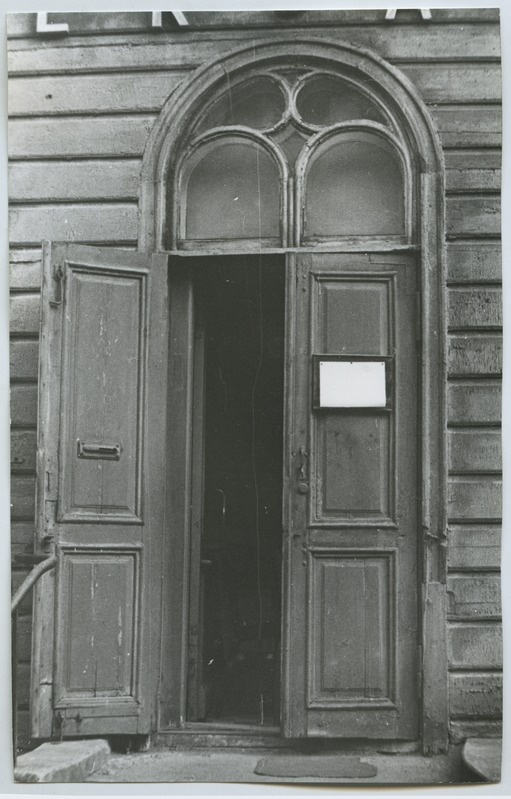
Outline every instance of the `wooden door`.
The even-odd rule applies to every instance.
[[[55,578],[48,576],[36,593],[32,719],[35,736],[67,736],[147,733],[155,724],[160,636],[158,613],[160,606],[166,442],[166,373],[168,338],[167,257],[64,244],[45,247],[40,379],[37,549],[57,552],[58,562]]]
[[[416,318],[418,314],[415,259],[411,256],[330,254],[300,254],[288,265],[288,352],[285,499],[285,610],[283,679],[284,689],[283,731],[288,736],[413,739],[418,736],[418,579],[417,544],[418,483]],[[360,369],[368,371],[368,380],[351,399]],[[333,390],[327,373],[332,367],[334,378]]]

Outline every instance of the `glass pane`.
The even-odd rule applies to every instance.
[[[390,147],[372,137],[356,141],[351,133],[352,139],[345,136],[329,142],[316,156],[310,168],[306,182],[306,237],[372,235],[398,235],[404,233],[404,189],[400,166],[397,161],[397,156]]]
[[[273,127],[281,118],[286,108],[286,99],[281,88],[275,81],[265,77],[258,77],[249,80],[224,93],[213,105],[199,124],[198,132],[205,131],[213,127],[229,125],[242,125],[262,130]]]
[[[216,141],[214,146],[208,145],[194,155],[185,192],[185,239],[278,238],[280,229],[280,188],[277,167],[267,152],[258,143],[235,140]]]
[[[385,368],[385,362],[377,361],[371,362],[319,361],[319,406],[333,408],[386,407]]]
[[[386,119],[372,101],[363,94],[357,91],[349,84],[337,77],[323,75],[312,78],[306,82],[299,92],[296,100],[297,110],[304,121],[310,124],[318,126],[327,126],[355,119],[367,119],[386,124]]]

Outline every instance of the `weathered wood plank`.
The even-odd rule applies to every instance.
[[[482,168],[478,169],[467,168],[465,169],[447,169],[446,174],[446,187],[448,192],[454,193],[467,192],[479,192],[479,193],[500,191],[501,187],[501,169]]]
[[[448,290],[448,329],[483,328],[500,328],[503,322],[502,313],[502,292],[500,287],[491,286],[474,288],[462,287],[453,287]]]
[[[137,205],[125,203],[107,204],[91,204],[30,206],[11,206],[9,217],[9,232],[11,243],[25,246],[40,244],[44,239],[82,243],[137,242]]]
[[[10,327],[11,333],[32,334],[38,334],[40,323],[40,294],[24,294],[11,294],[10,301]]]
[[[447,247],[447,263],[448,281],[453,282],[473,282],[496,281],[501,280],[502,266],[501,242],[477,240],[478,241],[448,242]]]
[[[11,379],[25,380],[29,379],[33,380],[37,378],[38,374],[38,341],[30,340],[26,341],[22,340],[13,340],[10,346],[10,373]]]
[[[466,63],[452,64],[435,64],[434,62],[425,64],[400,64],[400,69],[411,81],[416,87],[424,101],[430,103],[465,103],[500,102],[502,94],[500,65],[493,63],[480,63],[467,61]]]
[[[8,67],[11,74],[40,74],[92,72],[125,69],[166,69],[201,64],[218,58],[227,52],[242,46],[253,33],[247,30],[232,30],[228,31],[208,32],[193,31],[166,32],[164,40],[155,36],[138,37],[136,43],[131,40],[128,47],[126,42],[112,39],[110,46],[98,47],[96,38],[92,43],[86,39],[77,41],[73,36],[73,47],[69,46],[69,40],[49,41],[45,47],[11,48],[8,54]],[[383,57],[390,60],[441,60],[498,58],[500,54],[500,39],[496,28],[475,28],[470,33],[450,30],[440,25],[430,24],[421,28],[419,36],[416,26],[394,25],[386,27],[384,37],[380,27],[350,25],[350,43],[376,50]],[[307,35],[331,37],[331,29],[307,26]],[[294,28],[279,31],[279,38],[295,40],[299,33]]]
[[[390,26],[385,20],[385,10],[336,10],[306,10],[295,19],[276,14],[273,10],[247,11],[186,11],[189,27],[213,29],[226,27],[230,29],[257,27],[287,27],[296,28],[304,25],[325,24],[353,25],[378,24],[387,30]],[[73,35],[88,33],[99,35],[103,32],[148,31],[151,26],[151,12],[62,12],[50,13],[49,22],[67,22]],[[460,25],[477,22],[498,23],[499,17],[497,9],[453,8],[449,9],[432,9],[433,23],[456,23]],[[23,13],[7,14],[7,30],[9,38],[36,36],[35,14]],[[414,24],[421,24],[425,28],[417,10],[402,9],[392,24],[396,26]],[[164,15],[164,27],[171,29],[176,24]],[[253,31],[246,31],[253,36]]]
[[[450,669],[496,669],[502,667],[502,630],[500,624],[491,622],[471,623],[460,622],[448,624],[448,648]]]
[[[128,111],[143,112],[156,111],[160,109],[167,98],[186,76],[186,71],[168,71],[161,72],[139,72],[74,76],[69,75],[23,78],[10,78],[8,89],[8,107],[10,116],[47,116],[65,114],[103,113],[114,112],[120,113]]]
[[[39,291],[41,284],[41,262],[40,255],[37,260],[31,259],[23,260],[19,258],[14,259],[12,251],[10,254],[10,286],[11,290],[22,291]]]
[[[13,520],[33,520],[35,511],[35,477],[14,475],[11,480],[11,516]]]
[[[499,569],[501,553],[501,527],[495,526],[476,525],[478,526],[451,526],[448,531],[448,569],[457,570]]]
[[[29,522],[25,521],[11,521],[11,540],[12,544],[16,545],[22,550],[26,550],[31,549],[35,536],[35,529],[33,520]]]
[[[468,381],[449,383],[447,392],[448,402],[448,424],[474,424],[497,423],[501,421],[502,388],[499,380],[493,380],[488,382],[478,381]]]
[[[464,741],[468,738],[502,738],[502,720],[470,720],[464,719],[462,720],[452,720],[450,724],[450,737],[453,743],[458,743]]]
[[[449,697],[450,715],[454,718],[475,718],[479,717],[492,718],[500,718],[502,714],[502,674],[485,672],[472,674],[451,674],[449,680]]]
[[[450,375],[469,376],[469,375],[494,376],[501,374],[502,370],[502,337],[498,335],[458,335],[449,335],[448,340],[449,349],[448,354],[448,370]]]
[[[11,433],[11,451],[10,460],[12,473],[24,473],[29,472],[34,473],[36,466],[36,435],[35,431],[27,431],[13,430]]]
[[[501,205],[499,197],[489,196],[477,197],[476,196],[459,196],[448,196],[446,202],[446,225],[447,235],[451,237],[467,237],[480,235],[485,236],[501,236]]]
[[[501,519],[502,513],[502,481],[494,476],[490,478],[463,476],[465,477],[451,477],[448,482],[448,517],[450,521],[473,521],[480,520],[497,521]]]
[[[502,609],[501,604],[501,590],[500,575],[493,573],[473,573],[469,574],[451,574],[448,578],[448,587],[449,603],[448,612],[450,616],[462,619],[474,619],[484,617],[500,617]]]
[[[11,387],[11,402],[10,409],[11,425],[20,427],[35,426],[37,421],[37,385],[18,384]]]
[[[50,202],[66,200],[71,201],[104,200],[137,200],[139,184],[141,163],[140,159],[132,160],[112,160],[102,159],[93,161],[85,160],[74,162],[53,162],[50,169],[47,162],[17,162],[10,165],[9,172],[9,194],[11,202],[35,202],[39,201]]]
[[[464,472],[497,471],[501,470],[502,465],[501,430],[467,430],[449,430],[449,470],[460,473]]]
[[[154,115],[127,116],[120,115],[112,117],[83,117],[32,119],[13,119],[8,122],[8,149],[10,158],[53,158],[134,157],[142,155],[155,119]]]
[[[24,662],[18,662],[16,671],[17,685],[17,704],[19,708],[28,708],[30,697],[30,663]]]
[[[432,107],[430,111],[435,121],[444,147],[481,147],[500,146],[502,142],[502,111],[500,105],[493,106],[489,105],[466,105],[468,106],[442,107]]]
[[[19,710],[17,716],[17,745],[18,751],[21,751],[29,745],[30,741],[30,714],[28,708],[23,710]]]

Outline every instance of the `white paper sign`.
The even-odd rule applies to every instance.
[[[352,362],[344,361],[320,361],[319,368],[319,407],[351,407],[355,408],[366,407],[386,407],[386,399],[385,361],[356,361]]]

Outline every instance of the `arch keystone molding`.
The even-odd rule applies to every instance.
[[[201,109],[225,88],[226,79],[232,84],[272,66],[293,64],[346,78],[353,84],[362,86],[386,112],[399,134],[413,171],[418,201],[416,247],[420,269],[420,349],[422,371],[421,420],[421,458],[422,496],[420,528],[423,536],[420,567],[422,583],[422,744],[424,752],[430,754],[446,750],[448,740],[447,652],[446,629],[446,400],[446,354],[444,184],[443,154],[436,129],[424,102],[411,82],[400,71],[373,52],[347,43],[306,38],[297,40],[256,41],[196,70],[168,97],[152,129],[144,154],[140,181],[138,246],[141,251],[165,251],[166,232],[169,216],[168,188],[171,173],[179,160],[189,128]]]

